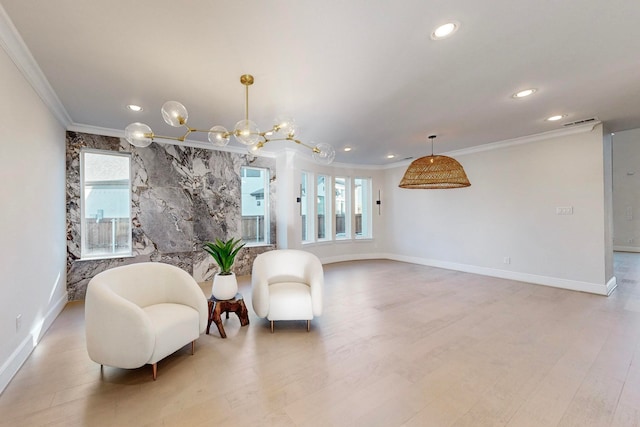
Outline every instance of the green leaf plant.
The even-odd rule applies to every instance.
[[[235,260],[235,258],[239,251],[247,244],[242,242],[240,238],[236,239],[231,238],[225,242],[217,238],[216,238],[215,242],[205,242],[203,248],[208,253],[212,256],[214,260],[217,264],[220,270],[219,275],[232,275],[231,269]]]

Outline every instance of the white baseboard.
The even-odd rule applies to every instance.
[[[559,288],[590,293],[607,296],[616,288],[616,277],[611,278],[608,283],[604,284],[585,282],[518,272],[483,267],[415,257],[387,253],[385,254],[377,254],[376,257],[440,268],[494,277]]]
[[[616,276],[614,276],[606,283],[607,296],[610,295],[617,286],[617,280]]]
[[[341,255],[337,256],[320,258],[321,264],[328,264],[340,262],[361,260],[382,259],[388,259],[387,254],[379,253],[370,253],[368,254],[357,254]]]
[[[22,340],[14,352],[10,355],[8,359],[0,368],[0,392],[1,394],[18,371],[25,362],[40,340],[66,305],[68,298],[67,292],[64,292],[61,298],[53,304],[42,320],[38,327],[34,327],[30,333]]]

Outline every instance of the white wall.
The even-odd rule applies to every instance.
[[[4,49],[0,48],[0,91],[2,98],[0,105],[0,198],[2,205],[0,212],[0,234],[2,241],[0,248],[1,281],[0,286],[0,390],[4,389],[12,377],[66,303],[65,170],[65,136],[64,129],[18,70]],[[16,318],[21,314],[21,328],[16,332]]]
[[[360,167],[352,165],[333,164],[326,166],[314,162],[306,151],[299,152],[291,150],[286,150],[277,157],[277,229],[278,237],[277,244],[278,248],[286,248],[303,249],[317,255],[323,263],[337,262],[347,260],[382,258],[384,254],[381,237],[384,233],[384,223],[383,216],[379,215],[375,202],[378,192],[383,186],[384,172],[377,167]],[[372,203],[372,217],[373,239],[352,239],[302,244],[302,220],[299,212],[299,205],[295,201],[298,196],[303,171],[315,174],[320,174],[353,178],[371,178],[373,198]]]
[[[385,247],[389,258],[566,288],[606,294],[615,286],[607,243],[608,213],[605,204],[605,179],[605,157],[602,126],[598,125],[593,130],[456,156],[465,169],[473,186],[467,188],[448,190],[406,190],[397,187],[407,165],[387,170],[385,181]],[[572,207],[574,215],[556,215],[556,207]]]
[[[617,133],[613,137],[613,203],[614,237],[613,241],[615,250],[636,252],[640,252],[640,128]]]

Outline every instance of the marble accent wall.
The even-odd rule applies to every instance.
[[[199,282],[212,279],[217,267],[210,256],[201,249],[203,242],[219,238],[240,237],[241,218],[240,205],[240,166],[250,165],[270,169],[272,183],[270,198],[272,246],[242,248],[236,259],[234,270],[238,275],[250,274],[253,261],[258,254],[275,247],[275,160],[177,145],[154,143],[145,148],[133,147],[124,139],[67,131],[66,169],[67,173],[67,287],[70,300],[83,299],[88,281],[97,273],[116,266],[147,261],[157,261],[179,266],[191,274]],[[132,172],[132,232],[133,257],[98,260],[80,260],[80,150],[84,147],[103,150],[130,152]]]

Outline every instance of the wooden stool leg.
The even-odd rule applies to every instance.
[[[210,328],[213,318],[213,311],[214,305],[213,301],[209,300],[208,303],[209,314],[208,317],[208,322],[206,330],[206,334],[209,334]]]
[[[221,337],[226,339],[226,333],[225,333],[221,318],[221,304],[217,303],[213,311],[213,320],[217,327]]]
[[[239,300],[238,309],[236,313],[240,320],[241,326],[245,326],[249,324],[248,309],[247,311],[246,305],[245,305],[243,300]]]

